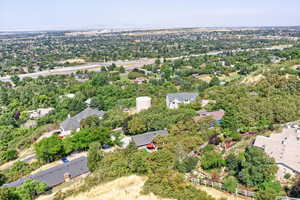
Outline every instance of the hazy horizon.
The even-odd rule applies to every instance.
[[[11,0],[0,0],[0,31],[31,31],[54,30],[74,30],[97,29],[119,29],[158,28],[213,27],[251,27],[274,26],[300,26],[300,12],[297,11],[300,6],[300,2],[296,0],[286,0],[284,3],[280,0],[253,0],[250,2],[241,2],[237,0],[229,0],[225,2],[220,0],[203,1],[191,0],[187,3],[182,0],[166,0],[162,2],[158,0],[149,1],[145,0],[133,0],[123,1],[117,0],[105,1],[89,0],[85,1],[75,0],[65,0],[61,1],[57,0],[47,1],[29,0],[25,1]]]

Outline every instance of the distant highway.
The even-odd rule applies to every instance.
[[[17,76],[21,79],[22,79],[30,77],[31,78],[38,78],[39,76],[60,75],[66,75],[74,73],[77,71],[86,71],[84,70],[91,71],[100,71],[101,67],[105,67],[110,65],[114,63],[119,66],[124,66],[125,69],[130,70],[141,67],[148,64],[153,64],[155,61],[155,59],[148,59],[147,58],[143,59],[126,61],[103,62],[89,63],[88,63],[81,65],[67,67],[57,68],[51,70],[47,70],[33,73],[21,74]],[[11,80],[10,81],[11,76],[7,76],[3,77],[0,77],[0,81],[5,82],[10,82]]]
[[[96,62],[83,64],[81,65],[66,67],[54,68],[56,69],[42,71],[33,73],[21,74],[17,76],[21,79],[23,79],[28,77],[35,78],[36,78],[40,76],[59,75],[66,75],[74,73],[77,71],[100,71],[101,67],[105,67],[110,65],[114,63],[119,66],[123,66],[126,70],[131,70],[135,68],[140,68],[146,65],[150,64],[154,64],[156,59],[152,58],[141,58],[143,59],[133,60],[128,60],[130,61],[125,60],[105,62]],[[291,47],[292,46],[286,47],[282,47],[279,45],[277,46],[260,48],[252,49],[243,49],[231,50],[231,52],[236,52],[234,53],[246,51],[262,50],[267,50],[282,49]],[[203,54],[196,54],[187,56],[183,56],[171,58],[167,58],[170,60],[175,60],[181,58],[193,57],[207,55],[218,55],[228,51],[212,51],[214,52],[210,52]],[[4,77],[0,77],[0,81],[5,82],[11,82],[10,77],[12,76],[6,76]]]

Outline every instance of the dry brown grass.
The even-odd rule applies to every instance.
[[[250,75],[243,80],[242,83],[249,84],[255,84],[264,79],[265,77],[264,75],[260,74],[258,75],[254,75],[256,76]]]
[[[89,191],[78,194],[80,195],[72,196],[69,197],[65,200],[103,200],[101,199],[110,200],[168,200],[156,196],[153,194],[143,195],[140,193],[144,184],[147,179],[146,177],[142,177],[134,175],[126,177],[123,177],[115,180],[95,187],[93,188]]]
[[[63,63],[67,63],[67,62],[72,64],[73,63],[85,63],[85,60],[81,58],[75,58],[71,59],[67,59],[61,62]]]
[[[219,199],[224,198],[230,200],[250,200],[250,198],[243,197],[235,195],[232,195],[228,193],[220,191],[216,189],[210,187],[202,186],[197,186],[197,188],[202,190],[203,191],[207,192],[207,194],[208,194],[215,198],[215,199]]]

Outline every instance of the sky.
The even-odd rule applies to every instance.
[[[250,26],[285,26],[300,25],[300,0],[0,0],[0,31],[11,30],[49,30],[72,29],[89,29],[112,28],[153,28],[198,27],[227,27]]]

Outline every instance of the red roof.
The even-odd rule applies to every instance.
[[[145,146],[149,149],[154,149],[155,147],[155,145],[151,143],[149,144],[148,144]]]

